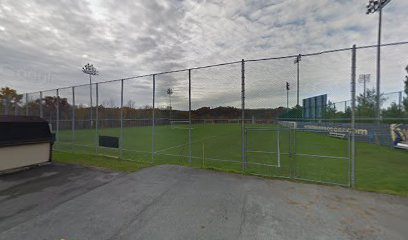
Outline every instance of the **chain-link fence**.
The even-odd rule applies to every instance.
[[[128,160],[187,165],[269,176],[291,178],[350,186],[354,184],[356,167],[354,163],[359,160],[382,165],[384,156],[375,153],[382,149],[402,148],[408,142],[408,102],[404,83],[406,60],[398,58],[396,52],[408,52],[408,43],[382,45],[383,56],[380,109],[376,108],[377,91],[374,78],[372,82],[365,82],[364,87],[356,81],[360,73],[375,76],[376,46],[370,46],[333,50],[315,53],[263,59],[254,59],[143,76],[26,94],[18,102],[8,103],[2,98],[2,111],[6,114],[41,116],[49,121],[56,136],[55,149],[63,151],[71,151],[105,155]],[[408,156],[403,152],[398,157]]]

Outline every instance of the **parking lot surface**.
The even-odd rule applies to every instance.
[[[134,173],[123,173],[106,170],[55,163],[25,171],[0,176],[0,239],[66,239],[218,239],[405,239],[408,234],[408,198],[357,191],[340,187],[326,186],[252,177],[178,166],[165,165],[146,168]]]

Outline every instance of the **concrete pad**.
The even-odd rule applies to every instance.
[[[172,239],[404,239],[408,234],[408,199],[404,198],[380,194],[360,192],[344,188],[265,179],[169,165],[147,168],[135,173],[129,174],[65,165],[53,165],[28,171],[0,177],[0,239]]]

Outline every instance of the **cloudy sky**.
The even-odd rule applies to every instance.
[[[94,80],[101,81],[232,61],[299,54],[358,45],[370,45],[376,43],[378,15],[365,15],[366,0],[175,0],[170,1],[160,0],[68,0],[64,1],[50,0],[0,0],[0,86],[10,86],[21,92],[30,92],[87,83],[89,78],[81,72],[81,67],[88,62],[95,64],[100,73]],[[304,61],[301,66],[304,89],[300,97],[332,91],[332,100],[339,101],[349,96],[350,51]],[[285,81],[295,84],[296,69],[291,58],[277,62],[248,63],[248,95],[253,97],[249,105],[260,106],[259,102],[270,101],[262,97],[266,94],[273,95],[273,85],[279,90]],[[237,95],[232,97],[224,92],[239,92],[240,64],[218,69],[192,72],[196,82],[193,92],[197,104],[207,92],[213,92],[212,105],[216,106],[218,100],[234,106]],[[408,0],[392,0],[384,11],[383,43],[408,40]],[[382,89],[389,91],[401,90],[404,64],[408,64],[408,46],[384,50],[384,68],[389,65],[388,81]],[[186,97],[186,72],[175,76],[164,76],[157,80],[164,82],[159,89],[175,88],[175,102]],[[134,100],[140,105],[146,104],[141,100],[149,95],[150,78],[143,78],[127,83],[127,91],[135,93]],[[360,56],[360,72],[375,74],[375,48]],[[118,91],[118,85],[101,89],[108,95]],[[342,88],[342,94],[333,89],[333,85]],[[284,95],[284,91],[276,95]]]

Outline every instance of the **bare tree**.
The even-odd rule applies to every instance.
[[[129,108],[134,109],[135,107],[135,101],[131,100],[128,100],[127,104],[125,105]]]

